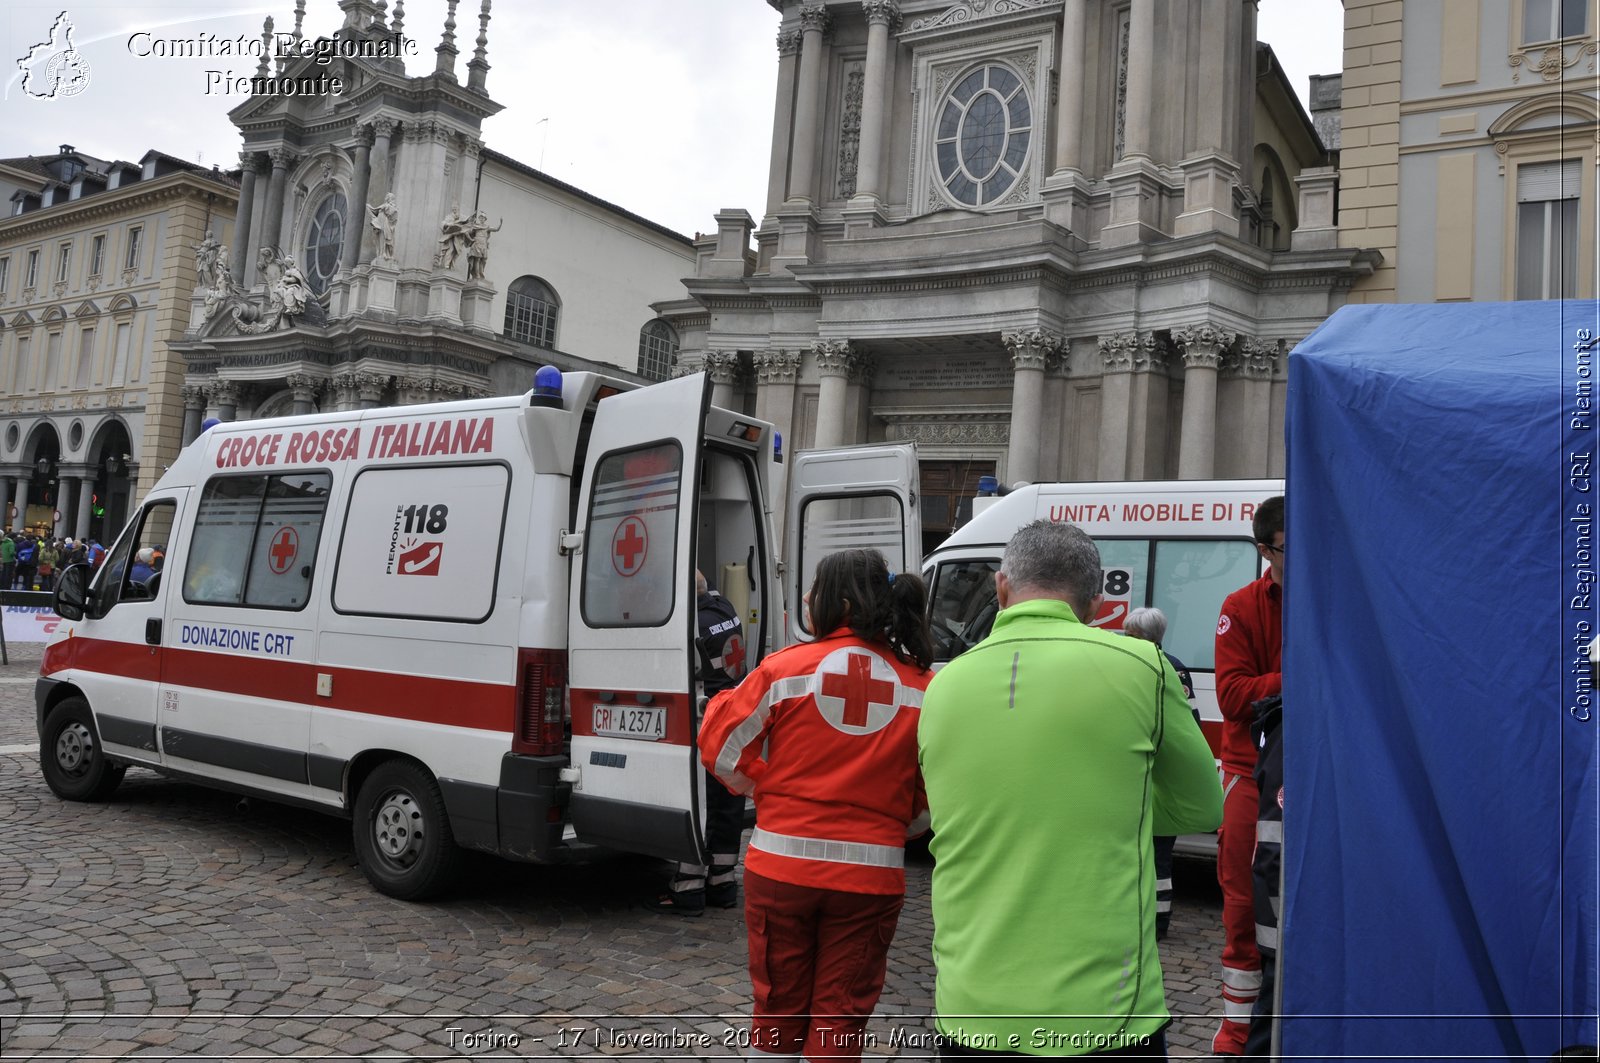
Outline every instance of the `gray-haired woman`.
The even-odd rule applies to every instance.
[[[1156,936],[1159,941],[1166,936],[1170,922],[1173,892],[1172,881],[1172,859],[1176,838],[1172,836],[1158,836],[1153,839],[1157,890]],[[1153,607],[1141,607],[1130,611],[1123,623],[1123,634],[1161,646],[1169,624],[1162,610]],[[1192,706],[1195,697],[1192,679],[1188,669],[1170,653],[1161,648],[1163,653],[1172,665]]]

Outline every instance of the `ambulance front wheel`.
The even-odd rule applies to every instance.
[[[125,774],[126,766],[111,762],[104,753],[88,703],[82,697],[70,697],[60,702],[48,715],[41,736],[40,763],[47,785],[58,796],[66,800],[90,802],[103,801],[114,792]]]
[[[419,765],[409,760],[393,759],[380,764],[365,780],[359,791],[354,812],[353,839],[360,867],[379,892],[404,900],[424,900],[438,895],[450,885],[459,864],[459,852],[451,832],[442,793],[433,777]]]

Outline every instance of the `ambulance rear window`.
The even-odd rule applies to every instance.
[[[594,627],[656,627],[667,623],[674,611],[677,536],[683,457],[681,447],[673,440],[606,454],[595,468],[583,564],[581,608],[585,622]]]

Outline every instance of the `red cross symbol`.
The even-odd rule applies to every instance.
[[[847,726],[862,727],[868,724],[869,703],[894,704],[896,687],[893,682],[872,678],[872,658],[857,653],[848,656],[848,670],[846,674],[824,673],[821,688],[825,695],[842,698],[845,706],[841,722]]]
[[[730,678],[739,678],[743,671],[745,650],[739,635],[735,634],[724,643],[720,666]]]
[[[634,575],[642,568],[648,551],[648,536],[646,526],[637,516],[629,516],[618,525],[612,539],[613,566],[620,575],[627,577]]]
[[[275,536],[269,549],[269,566],[274,573],[281,575],[287,573],[297,557],[298,549],[298,538],[294,528],[286,526]]]

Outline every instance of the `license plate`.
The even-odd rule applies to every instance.
[[[596,704],[593,708],[593,729],[595,734],[600,736],[647,740],[657,740],[663,738],[666,732],[666,709],[662,707],[623,706]]]

